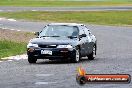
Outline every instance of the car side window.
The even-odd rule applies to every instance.
[[[82,26],[79,26],[79,30],[80,28],[79,32],[80,30],[79,35],[85,34],[85,32]]]

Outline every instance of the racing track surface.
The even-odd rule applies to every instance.
[[[0,6],[0,12],[5,12],[20,11],[109,11],[113,10],[120,11],[125,10],[123,11],[128,10],[132,10],[132,6],[97,6],[83,7],[21,7],[7,6]]]
[[[96,35],[98,41],[97,42],[98,47],[96,59],[92,61],[90,61],[85,58],[79,63],[71,63],[55,61],[51,61],[45,60],[47,61],[40,60],[35,64],[30,64],[26,61],[28,60],[8,61],[0,62],[0,88],[132,88],[132,83],[128,84],[87,84],[83,86],[78,85],[76,82],[76,73],[77,67],[81,66],[85,69],[86,69],[87,73],[91,74],[92,73],[97,74],[97,73],[101,74],[110,73],[126,73],[132,75],[132,36],[132,27],[116,27],[110,26],[90,25],[86,25],[91,29],[92,33]],[[19,30],[28,31],[37,31],[44,26],[44,23],[26,22],[16,21],[12,21],[12,27],[15,29],[19,28]],[[2,20],[0,21],[2,25],[2,23],[7,27],[4,23],[4,19],[2,22]],[[10,22],[5,21],[9,24]],[[10,26],[11,29],[11,25],[7,25]],[[24,26],[24,27],[21,26],[25,25]],[[18,24],[21,23],[20,25]]]

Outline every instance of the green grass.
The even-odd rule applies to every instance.
[[[9,56],[13,55],[20,54],[24,53],[26,50],[26,46],[25,48],[26,44],[27,43],[22,43],[21,41],[21,43],[9,41],[10,40],[0,40],[0,58]]]
[[[116,6],[119,5],[117,6],[122,5],[129,6],[131,5],[132,7],[132,1],[128,0],[111,0],[97,1],[70,1],[56,0],[0,0],[0,6],[40,6],[38,7],[44,6],[48,7],[55,6],[107,6],[105,5],[110,6],[114,6],[112,5]]]
[[[14,30],[10,30],[0,29],[0,59],[3,57],[8,57],[9,56],[22,54],[26,53],[26,46],[29,40],[37,36],[33,35],[35,34],[30,32],[19,31],[19,32]]]
[[[71,22],[88,23],[97,24],[114,25],[132,25],[132,11],[88,11],[84,12],[86,11],[78,12],[39,12],[27,11],[25,12],[10,12],[0,13],[0,17],[5,17],[10,18],[21,19],[34,21],[38,21],[55,22]]]

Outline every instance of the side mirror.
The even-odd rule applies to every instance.
[[[35,32],[35,35],[39,36],[39,32]]]
[[[88,36],[86,34],[82,34],[81,36],[80,34],[80,38]]]

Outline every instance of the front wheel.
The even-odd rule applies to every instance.
[[[36,59],[33,57],[29,55],[28,56],[28,62],[31,63],[36,63],[37,59]]]
[[[77,49],[75,54],[72,60],[72,62],[77,63],[80,61],[80,51],[81,50]]]
[[[94,59],[96,55],[96,46],[94,44],[92,53],[88,55],[88,59],[90,60],[94,60]]]

